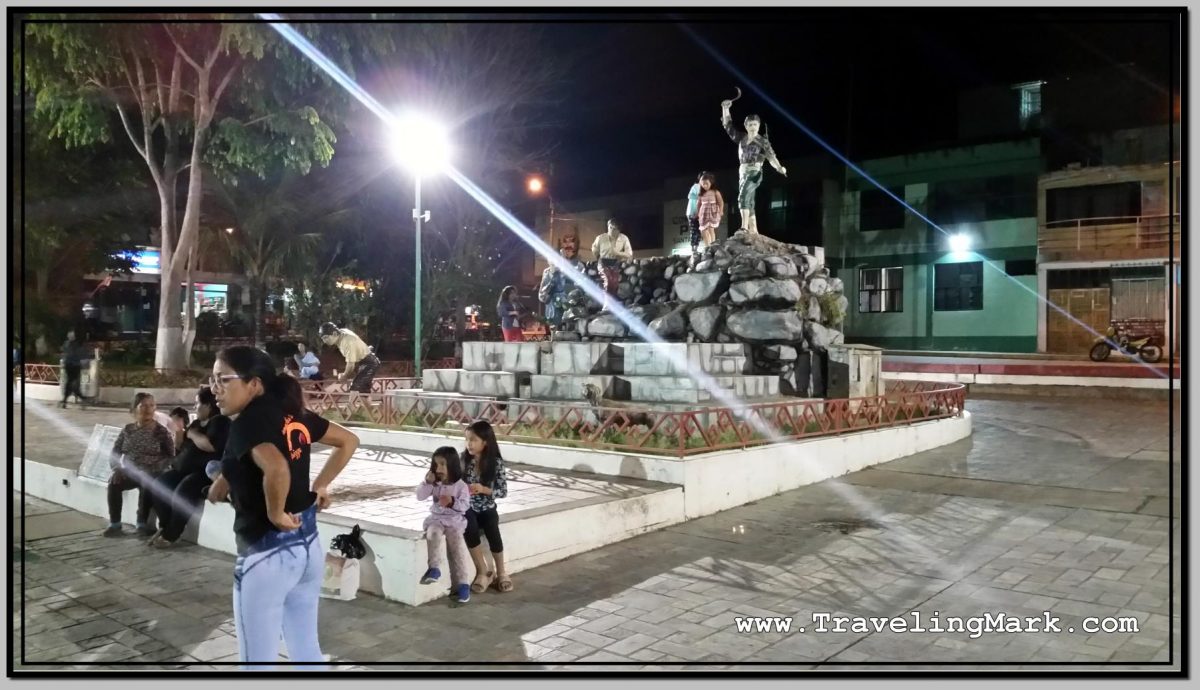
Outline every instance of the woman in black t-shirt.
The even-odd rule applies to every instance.
[[[329,505],[328,487],[356,450],[359,439],[346,429],[304,409],[301,390],[296,379],[276,373],[276,365],[267,352],[243,345],[222,350],[215,360],[211,385],[221,412],[234,420],[221,462],[221,470],[207,496],[214,504],[230,496],[235,512],[234,528],[238,551],[234,575],[233,605],[240,655],[243,662],[275,662],[278,658],[280,636],[284,639],[291,662],[322,662],[317,632],[317,613],[325,559],[317,534],[316,511]],[[309,489],[309,474],[311,445],[317,441],[336,448]]]
[[[170,469],[156,480],[161,488],[154,492],[154,508],[160,519],[160,529],[147,545],[159,548],[169,548],[180,538],[189,521],[201,504],[204,490],[213,483],[204,470],[208,462],[221,458],[232,422],[220,413],[214,394],[208,386],[202,386],[196,396],[196,420],[187,426],[184,438]]]

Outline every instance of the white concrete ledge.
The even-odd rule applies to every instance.
[[[193,405],[198,387],[178,388],[116,387],[101,386],[99,390],[98,402],[106,404],[130,405],[135,394],[139,392],[150,392],[159,406]],[[30,399],[56,402],[62,400],[62,390],[59,384],[31,383],[26,382],[24,386],[24,395]]]
[[[958,441],[971,435],[972,419],[965,411],[963,416],[880,429],[676,458],[501,442],[503,454],[511,462],[604,475],[647,479],[677,486],[614,500],[567,504],[557,509],[531,510],[500,516],[510,571],[515,573],[687,520],[719,512],[783,492]],[[369,554],[361,562],[361,590],[413,605],[445,596],[447,582],[422,587],[417,580],[426,567],[426,548],[422,533],[321,512],[317,519],[324,547],[335,535],[346,532],[356,523],[362,526]],[[107,518],[106,485],[77,475],[74,471],[15,457],[14,480],[27,494]],[[205,504],[199,520],[194,520],[185,537],[203,546],[231,554],[235,552],[231,506]],[[357,429],[362,443],[427,455],[440,445],[462,446],[462,438],[451,435]],[[125,495],[123,521],[133,524],[136,507],[135,493]]]
[[[526,511],[500,517],[509,572],[516,573],[683,521],[684,497],[681,488],[669,488],[646,494],[547,511]],[[437,585],[421,586],[418,580],[427,567],[427,548],[423,533],[322,512],[318,514],[318,528],[323,547],[327,550],[334,536],[350,531],[355,524],[361,525],[368,553],[360,562],[360,590],[414,606],[446,596],[449,585],[449,571]],[[14,463],[14,483],[19,487],[23,479],[25,493],[107,519],[106,483],[77,475],[75,471],[17,458]],[[184,534],[184,539],[223,553],[236,554],[236,544],[233,531],[234,512],[230,505],[204,503],[198,520],[194,519]],[[135,492],[126,492],[121,520],[129,525],[135,523],[137,498]],[[468,563],[468,577],[474,577],[473,568]]]

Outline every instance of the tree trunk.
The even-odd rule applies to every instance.
[[[168,257],[168,232],[163,233],[163,250],[160,264],[162,277],[156,345],[155,369],[182,369],[190,355],[190,345],[184,341],[180,310],[181,288],[185,266],[197,239],[203,190],[202,152],[209,121],[209,109],[215,105],[209,103],[207,70],[198,75],[195,112],[197,116],[190,159],[189,178],[184,216],[179,231],[177,245],[173,247]],[[168,210],[165,200],[162,213],[165,227],[167,218],[175,218],[174,202]],[[164,170],[164,188],[170,175],[170,189],[174,189],[174,171]],[[160,190],[160,196],[174,196],[173,191],[167,194]]]
[[[185,315],[183,333],[183,343],[184,355],[187,366],[190,370],[193,364],[192,357],[192,350],[196,335],[195,292],[194,287],[193,272],[198,253],[194,246],[189,253],[186,271],[185,310]]]
[[[50,273],[49,269],[38,269],[36,272],[36,280],[35,293],[39,300],[45,301],[48,297],[48,289]]]
[[[265,350],[264,330],[262,326],[265,295],[265,281],[259,277],[251,277],[250,284],[250,289],[252,305],[252,336],[255,347]]]

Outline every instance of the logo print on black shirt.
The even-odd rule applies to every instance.
[[[289,454],[289,461],[296,461],[301,457],[305,448],[311,446],[311,439],[309,430],[302,422],[296,421],[290,415],[284,418],[283,434],[287,442]]]

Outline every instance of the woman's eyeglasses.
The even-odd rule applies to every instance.
[[[240,379],[240,375],[235,374],[230,375],[212,376],[209,377],[208,382],[210,388],[215,389],[219,387],[223,388],[228,382],[235,380]]]

